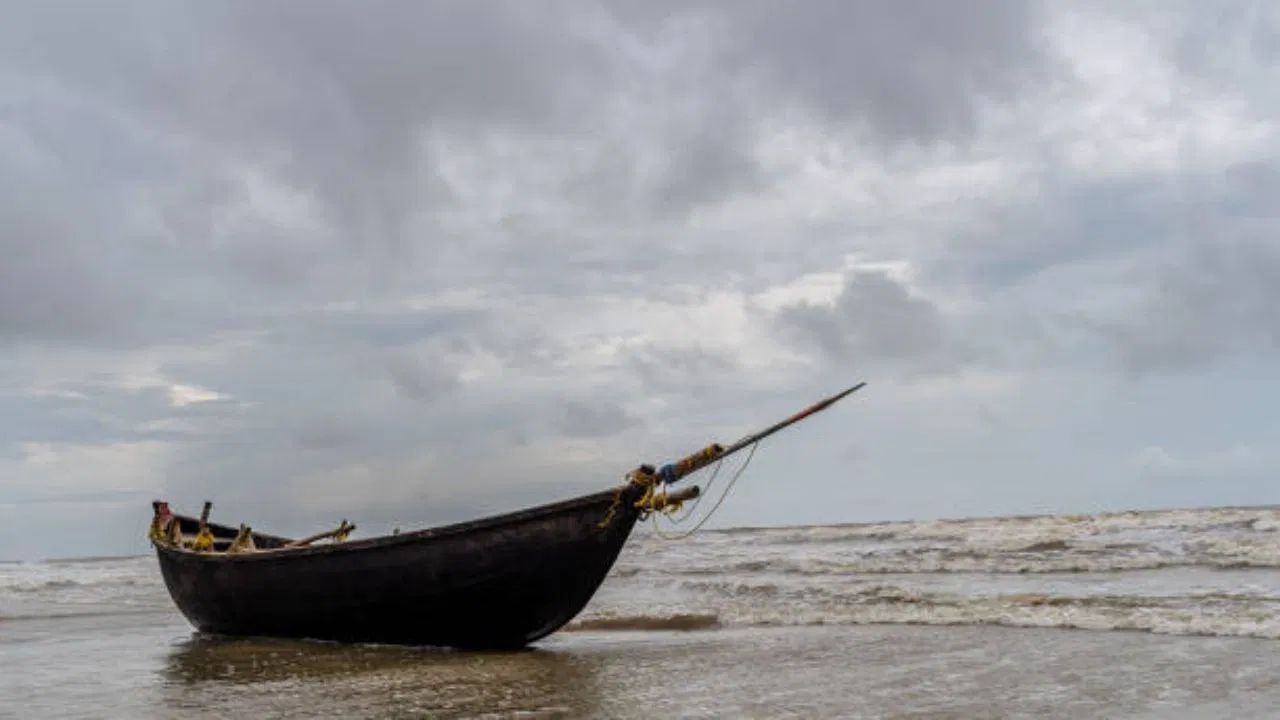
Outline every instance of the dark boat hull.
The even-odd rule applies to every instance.
[[[585,606],[607,574],[633,528],[638,512],[626,501],[605,528],[599,527],[618,495],[611,491],[516,513],[414,533],[296,549],[275,549],[235,555],[200,553],[157,544],[157,552],[164,580],[179,610],[201,631],[223,634],[313,638],[330,640],[482,648],[520,648],[560,628]],[[629,498],[632,488],[621,491]]]

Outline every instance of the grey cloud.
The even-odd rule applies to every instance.
[[[972,2],[961,5],[913,0],[909,2],[846,2],[827,0],[806,3],[802,11],[780,0],[752,0],[747,2],[619,4],[616,9],[626,19],[651,28],[683,18],[705,18],[718,33],[713,36],[724,44],[716,58],[723,73],[762,82],[761,95],[786,98],[814,110],[836,125],[865,127],[890,144],[905,142],[964,141],[975,131],[977,109],[984,100],[1013,97],[1025,84],[1045,78],[1048,64],[1036,35],[1039,4],[1026,2]]]
[[[946,348],[947,340],[943,319],[937,307],[927,299],[912,295],[908,289],[885,273],[878,271],[854,271],[847,274],[844,287],[832,307],[803,303],[786,307],[778,313],[777,321],[784,333],[814,344],[829,357],[843,361],[871,363],[886,361],[903,361],[909,363],[933,363]]]
[[[182,442],[237,411],[226,402],[217,400],[175,407],[166,388],[150,387],[131,389],[94,384],[64,384],[53,394],[0,394],[0,447],[18,447],[25,443],[82,444],[148,441]]]
[[[112,343],[111,332],[130,334],[126,318],[136,311],[140,293],[131,288],[115,286],[110,274],[132,259],[127,249],[124,253],[106,253],[121,240],[105,220],[113,209],[114,192],[98,198],[85,186],[89,178],[73,173],[61,177],[55,168],[62,165],[61,158],[41,157],[27,146],[32,142],[20,132],[0,133],[0,261],[0,338],[21,341],[44,338],[65,340],[89,336],[99,342]]]
[[[355,446],[364,440],[370,430],[353,424],[348,419],[329,416],[322,416],[303,420],[293,434],[294,443],[305,450],[329,450]]]
[[[424,148],[425,135],[447,125],[460,132],[574,119],[567,103],[577,87],[599,87],[581,79],[605,65],[584,56],[590,48],[573,33],[550,32],[562,23],[512,4],[506,13],[444,5],[384,4],[380,11],[337,4],[192,6],[141,3],[66,12],[38,4],[14,7],[0,35],[0,57],[11,71],[4,76],[8,135],[0,135],[6,203],[0,249],[14,260],[4,264],[2,331],[38,340],[51,337],[117,340],[131,329],[123,319],[155,312],[168,332],[183,324],[173,316],[226,313],[230,301],[278,302],[282,289],[296,298],[315,290],[327,296],[387,287],[387,280],[416,274],[397,258],[432,255],[423,237],[432,230],[415,219],[450,198]],[[253,205],[263,200],[240,174],[246,168],[266,173],[261,180],[314,202],[305,210],[310,227],[288,228]],[[199,311],[191,301],[199,293],[208,293]],[[160,327],[135,333],[153,338]],[[165,276],[183,276],[175,287]]]
[[[1141,373],[1192,374],[1230,355],[1275,356],[1275,150],[1222,174],[1176,166],[1108,178],[1067,168],[1037,109],[1060,101],[1057,71],[1042,49],[1046,5],[1017,3],[754,3],[376,3],[13,5],[0,35],[0,361],[0,456],[20,462],[22,443],[160,442],[166,490],[179,499],[215,498],[229,515],[315,520],[299,503],[337,475],[399,493],[397,504],[368,512],[446,520],[600,486],[601,471],[685,450],[690,437],[732,434],[756,407],[794,409],[793,383],[821,385],[839,366],[865,368],[870,379],[922,374],[945,395],[973,363],[1018,375],[1095,371],[1105,357]],[[751,349],[672,338],[639,310],[649,303],[693,307],[710,293],[754,294],[840,265],[848,257],[909,263],[912,289],[879,272],[850,273],[835,306],[802,305],[746,317],[745,338],[775,334],[827,362],[815,372],[750,356]],[[1273,116],[1263,48],[1219,58],[1190,51],[1183,72],[1234,90],[1261,122]],[[136,372],[219,392],[230,399],[174,408],[163,386],[129,389]],[[777,167],[760,162],[793,132],[830,150],[835,161],[789,156]],[[998,165],[990,196],[947,187],[965,181],[967,163]],[[892,436],[919,433],[945,446],[946,434],[904,411]],[[1248,23],[1235,19],[1203,48],[1247,41]],[[929,472],[902,453],[875,481]],[[1009,428],[1037,412],[1031,405],[1000,415]],[[591,305],[600,299],[622,316],[616,329]],[[1013,124],[1008,137],[990,134],[989,118]],[[585,359],[584,341],[617,352]],[[792,179],[823,197],[796,197]],[[1017,174],[1018,193],[1004,186],[1004,170]],[[79,396],[28,394],[51,386]],[[1194,109],[1170,103],[1174,121]]]
[[[739,51],[744,61],[761,53],[774,64],[770,78],[777,86],[797,88],[811,105],[837,118],[862,117],[880,134],[895,140],[931,141],[938,138],[967,138],[975,129],[976,104],[985,96],[1009,96],[1034,76],[1042,60],[1035,45],[1032,6],[1026,3],[984,2],[960,5],[923,2],[848,3],[835,1],[822,3],[799,13],[788,3],[767,0],[756,5],[763,11]]]
[[[635,149],[620,149],[609,143],[602,144],[589,165],[582,172],[572,173],[563,184],[566,196],[598,217],[617,217],[644,223],[681,220],[697,209],[737,194],[762,190],[772,179],[759,165],[754,156],[758,130],[748,119],[751,114],[736,101],[726,98],[719,102],[719,91],[709,87],[706,91],[710,98],[691,120],[691,127],[658,127],[653,139],[644,141]],[[632,121],[638,124],[650,122],[650,118],[640,116]]]
[[[992,239],[968,243],[971,251],[942,270],[986,291],[985,304],[999,322],[982,332],[988,339],[1002,334],[1022,347],[1023,359],[1051,365],[1103,363],[1133,376],[1202,371],[1233,357],[1273,353],[1280,336],[1274,309],[1280,301],[1280,257],[1273,240],[1280,225],[1274,199],[1280,190],[1280,177],[1273,158],[1265,157],[1212,174],[1190,170],[1173,178],[1145,175],[1066,185],[1035,207],[1018,210]]]
[[[1160,267],[1142,300],[1124,318],[1094,318],[1091,325],[1109,345],[1125,368],[1134,373],[1191,370],[1242,352],[1271,355],[1280,347],[1280,251],[1271,237],[1248,240],[1236,237],[1195,244]]]
[[[678,117],[692,109],[691,126],[666,127],[664,153],[670,169],[646,186],[640,166],[652,164],[647,155],[604,157],[599,168],[574,180],[572,184],[598,205],[605,197],[647,196],[641,211],[685,213],[728,196],[761,190],[778,181],[757,164],[754,146],[761,132],[772,123],[775,127],[789,117],[811,119],[827,126],[832,134],[887,153],[906,144],[965,143],[975,134],[981,104],[1014,97],[1029,83],[1041,81],[1050,74],[1049,64],[1033,32],[1038,16],[1036,4],[988,2],[951,6],[937,3],[809,2],[801,13],[787,3],[765,0],[735,3],[611,3],[610,10],[626,28],[663,43],[681,39],[691,47],[689,64],[681,68],[682,85],[666,94],[682,99],[663,118]]]
[[[1084,183],[1061,181],[1056,193],[1032,204],[997,208],[994,212],[997,220],[963,236],[966,253],[940,256],[929,270],[944,276],[950,275],[985,288],[1002,288],[1022,282],[1045,269],[1108,258],[1166,244],[1186,223],[1186,214],[1202,201],[1186,191],[1146,177],[1105,179]],[[1180,208],[1178,213],[1169,212],[1171,205]]]
[[[1263,67],[1270,67],[1280,56],[1280,11],[1270,4],[1225,4],[1215,7],[1212,18],[1207,22],[1198,12],[1204,8],[1198,3],[1182,3],[1171,8],[1182,22],[1173,24],[1176,29],[1169,41],[1172,46],[1172,55],[1182,69],[1190,75],[1202,75],[1208,72],[1230,72],[1240,69],[1229,65],[1240,60],[1253,61]]]
[[[493,314],[487,310],[476,308],[420,308],[391,307],[382,309],[371,308],[325,309],[304,308],[275,315],[255,316],[255,325],[270,328],[267,341],[288,344],[296,343],[320,346],[327,345],[352,345],[388,350],[402,349],[423,341],[469,337],[490,330],[493,324]]]
[[[571,197],[576,187],[584,204],[645,217],[657,210],[680,212],[767,183],[752,154],[758,125],[778,112],[777,92],[803,91],[808,105],[826,101],[845,119],[868,118],[884,136],[920,138],[970,123],[973,88],[1004,86],[1002,68],[1036,66],[1031,59],[997,63],[1029,49],[1017,44],[1031,15],[1022,5],[893,11],[886,5],[828,3],[799,14],[779,3],[702,9],[721,23],[699,34],[673,22],[644,23],[629,4],[607,6],[503,4],[500,8],[444,4],[379,3],[358,8],[341,3],[200,6],[138,3],[66,13],[36,3],[19,7],[0,42],[20,129],[43,128],[31,138],[35,147],[63,155],[82,189],[51,199],[58,206],[85,208],[92,188],[119,186],[122,171],[138,191],[115,202],[140,203],[160,226],[123,225],[120,217],[64,229],[64,248],[84,251],[86,237],[106,231],[127,246],[146,236],[151,244],[139,248],[141,267],[204,275],[213,294],[232,286],[256,300],[270,300],[280,286],[313,286],[322,293],[370,291],[397,280],[441,279],[432,266],[443,241],[433,213],[457,201],[428,145],[436,135],[459,147],[483,145],[492,133],[564,139],[596,147],[597,167],[560,169]],[[292,229],[244,212],[254,193],[237,174],[242,166],[261,170],[284,190],[313,198],[314,229]],[[121,303],[111,289],[136,283],[127,268],[99,272],[108,292],[78,306],[106,311]],[[681,66],[659,70],[614,50],[627,41],[653,52],[676,49]],[[75,111],[77,132],[49,133],[41,119]],[[630,138],[594,132],[602,122],[620,122]],[[669,7],[655,11],[668,21],[689,14]],[[620,98],[638,114],[613,118]],[[757,74],[771,78],[767,87],[756,87]]]
[[[684,214],[736,193],[758,189],[769,180],[752,156],[752,144],[755,138],[737,123],[715,116],[704,119],[709,127],[698,133],[674,143],[670,153],[674,161],[672,171],[665,174],[654,193],[657,206]]]
[[[17,448],[24,442],[93,442],[103,438],[120,439],[120,433],[102,414],[100,399],[89,402],[68,398],[8,395],[0,397],[0,453],[6,448]]]
[[[673,347],[660,342],[656,342],[632,348],[627,353],[628,363],[642,382],[643,386],[653,391],[678,392],[696,392],[716,387],[720,379],[731,376],[740,371],[740,362],[729,354],[699,346],[683,347]]]
[[[610,398],[595,398],[589,401],[566,399],[560,406],[559,416],[556,425],[557,429],[571,437],[598,437],[612,435],[635,423],[635,419],[630,416]]]
[[[457,386],[457,376],[456,371],[439,363],[427,364],[407,353],[400,353],[387,359],[387,368],[394,386],[401,397],[415,401],[428,401]]]
[[[1224,173],[1222,193],[1218,206],[1220,212],[1240,219],[1243,223],[1280,221],[1280,208],[1275,201],[1280,195],[1280,161],[1273,158],[1233,166]]]

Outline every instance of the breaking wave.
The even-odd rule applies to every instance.
[[[16,593],[38,593],[79,588],[91,588],[128,587],[138,585],[140,581],[134,578],[104,578],[95,580],[83,581],[68,579],[34,580],[20,580],[7,583],[0,583],[0,590],[5,590]]]
[[[720,608],[717,614],[670,612],[652,614],[587,616],[569,627],[581,631],[620,630],[696,630],[726,627],[808,626],[886,624],[943,625],[992,625],[1012,627],[1079,629],[1105,631],[1140,631],[1161,634],[1280,639],[1280,599],[1247,593],[1205,593],[1188,596],[1141,596],[1119,595],[1071,596],[1032,592],[978,596],[928,592],[890,585],[876,585],[849,593],[813,588],[798,592],[768,584],[733,588],[733,600],[716,602],[702,594],[704,604]]]
[[[154,565],[146,557],[136,558],[96,558],[11,564],[0,568],[0,615],[10,620],[35,618],[82,617],[98,614],[130,614],[144,608],[152,609],[166,607],[167,595]]]
[[[1256,507],[1134,511],[1088,514],[1044,515],[916,521],[768,528],[741,528],[713,531],[727,538],[748,535],[775,544],[798,544],[889,541],[896,540],[984,543],[1017,542],[1021,537],[1060,539],[1069,537],[1166,530],[1198,532],[1207,530],[1241,528],[1264,532],[1280,530],[1280,507],[1260,506]]]
[[[1280,639],[1280,573],[1280,508],[1262,507],[977,519],[803,527],[740,529],[711,532],[677,544],[646,536],[625,551],[604,593],[574,629],[680,629],[681,617],[715,617],[713,627],[887,624],[966,625],[1081,629]]]
[[[1230,553],[1219,556],[1187,557],[1136,556],[1132,557],[1067,555],[1056,557],[983,556],[960,553],[944,553],[932,556],[887,556],[849,559],[833,558],[816,558],[742,561],[719,567],[705,566],[646,568],[632,566],[619,568],[618,577],[630,577],[642,574],[682,576],[720,575],[725,572],[748,573],[771,573],[807,576],[868,574],[875,575],[890,574],[975,573],[998,574],[1117,573],[1123,572],[1197,566],[1221,569],[1280,569],[1280,558],[1256,556],[1240,553]]]
[[[11,622],[37,620],[44,621],[70,620],[75,619],[122,616],[168,614],[168,609],[146,608],[120,608],[118,609],[87,610],[82,612],[70,611],[60,611],[4,614],[0,614],[0,622]]]
[[[585,617],[566,626],[565,631],[682,631],[703,630],[719,627],[721,623],[718,615],[705,613],[676,613],[669,615],[605,615]]]
[[[115,563],[141,560],[145,561],[149,556],[143,555],[106,555],[104,556],[90,556],[75,558],[56,558],[43,561],[42,564],[57,566],[58,565],[84,565],[104,563]]]

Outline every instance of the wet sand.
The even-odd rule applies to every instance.
[[[1280,643],[1260,639],[1163,636],[1140,633],[965,626],[943,627],[888,625],[833,627],[724,628],[687,631],[586,631],[557,634],[530,651],[485,653],[260,639],[227,639],[193,634],[175,614],[145,613],[6,622],[0,625],[0,653],[5,671],[0,678],[0,716],[77,718],[308,717],[385,718],[435,717],[618,718],[686,717],[817,718],[1117,718],[1271,718],[1280,703]]]

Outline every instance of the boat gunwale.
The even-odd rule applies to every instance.
[[[342,552],[356,552],[452,536],[557,514],[615,498],[630,486],[623,485],[616,488],[520,510],[457,523],[388,535],[383,535],[344,542],[294,547],[265,548],[243,553],[219,553],[199,552],[181,547],[153,543],[158,552],[178,557],[213,562],[254,562]],[[174,514],[178,518],[196,519]]]

